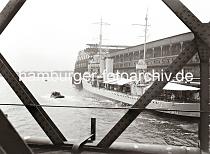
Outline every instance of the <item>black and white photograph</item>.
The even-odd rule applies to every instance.
[[[0,154],[120,154],[210,154],[210,149],[210,79],[210,0],[204,0],[59,0],[0,0]]]

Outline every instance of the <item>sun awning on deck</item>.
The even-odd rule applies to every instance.
[[[102,83],[109,84],[110,84],[117,81],[118,80],[114,79],[112,80],[105,81]]]
[[[163,90],[167,90],[182,91],[196,91],[200,90],[200,88],[184,85],[183,85],[176,83],[168,82],[170,83],[166,83],[168,84],[163,88]]]
[[[128,84],[133,80],[127,79],[120,79],[113,82],[108,83],[110,84],[115,85],[120,85],[121,86],[127,84]]]

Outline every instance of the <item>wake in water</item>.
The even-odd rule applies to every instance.
[[[56,83],[51,81],[45,82],[39,82],[27,82],[29,88],[37,100],[42,105],[66,106],[91,107],[100,107],[98,108],[72,108],[58,107],[50,108],[44,107],[44,109],[67,137],[76,139],[77,137],[87,133],[86,128],[89,128],[90,124],[90,118],[94,116],[97,120],[97,135],[98,139],[102,138],[119,120],[125,113],[129,109],[122,109],[118,110],[114,109],[99,109],[105,107],[116,108],[131,107],[130,105],[97,96],[84,91],[79,91],[71,86],[70,82],[60,82]],[[161,117],[149,112],[142,112],[138,117],[119,139],[119,141],[130,142],[130,141],[142,143],[155,143],[179,145],[181,144],[191,146],[196,145],[198,137],[197,136],[197,127],[196,123],[181,121],[178,119],[175,120],[170,117]],[[22,107],[16,106],[2,106],[2,108],[9,117],[14,125],[21,134],[23,136],[30,136],[34,134],[36,135],[43,136],[43,133],[35,121],[23,105]],[[14,93],[8,88],[0,87],[1,97],[2,102],[23,104],[17,97],[14,97]],[[63,94],[66,98],[58,99],[50,98],[51,92],[55,89]]]

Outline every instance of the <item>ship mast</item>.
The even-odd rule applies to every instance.
[[[144,25],[140,24],[134,24],[132,25],[144,26],[144,36],[141,37],[144,37],[144,48],[143,55],[143,59],[139,59],[138,64],[137,62],[136,67],[137,73],[138,71],[146,73],[145,72],[147,68],[147,65],[145,59],[146,59],[147,43],[147,36],[148,26],[151,26],[149,25],[148,24],[148,8],[146,14],[145,19],[145,23]],[[141,82],[143,83],[146,81],[142,79]],[[140,78],[141,80],[141,77]]]
[[[104,66],[102,52],[102,42],[103,38],[102,33],[103,35],[102,28],[103,30],[103,25],[111,25],[108,23],[103,22],[102,17],[101,18],[99,23],[95,23],[95,24],[99,24],[100,26],[99,41],[99,60],[100,70],[100,74],[102,74],[104,70]]]
[[[101,63],[102,59],[102,29],[103,23],[102,18],[101,16],[100,24],[100,28],[99,41],[99,61],[100,65],[102,65]],[[102,73],[101,70],[101,66],[100,67],[100,75]]]
[[[133,24],[131,25],[142,26],[144,27],[144,36],[142,36],[140,37],[144,37],[144,47],[143,60],[147,59],[146,58],[146,52],[147,48],[146,47],[147,39],[147,35],[148,27],[151,25],[148,25],[148,8],[146,13],[145,20],[145,24],[144,25],[140,24]]]
[[[143,58],[145,61],[146,56],[146,52],[147,48],[146,50],[147,36],[148,22],[148,8],[147,10],[145,20],[145,28],[144,41],[144,54]]]

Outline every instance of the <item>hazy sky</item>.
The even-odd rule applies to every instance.
[[[99,43],[99,25],[92,24],[99,21],[102,16],[104,21],[109,23],[111,25],[103,27],[103,44],[122,45],[135,45],[143,43],[143,38],[137,36],[142,36],[144,28],[139,26],[132,26],[132,24],[144,24],[145,15],[148,7],[149,13],[149,23],[150,25],[148,39],[150,40],[154,40],[190,31],[186,27],[167,7],[161,0],[27,0],[27,1],[0,37],[0,50],[10,63],[17,71],[28,70],[73,70],[78,52],[86,47],[85,44],[90,43]],[[202,22],[210,22],[210,0],[181,0]],[[0,0],[0,9],[2,9],[8,0]]]

